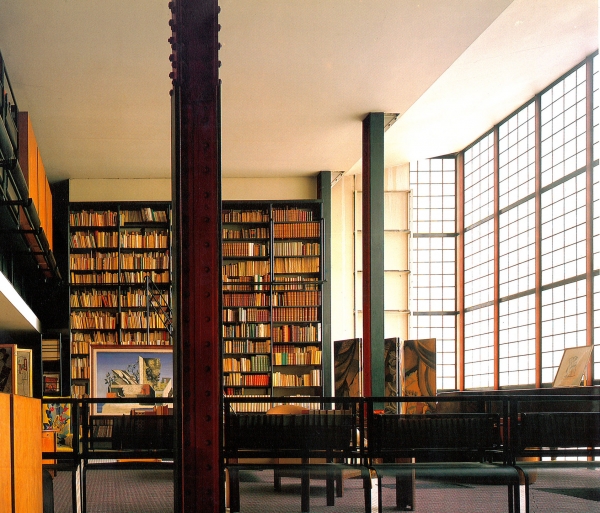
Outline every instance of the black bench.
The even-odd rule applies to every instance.
[[[554,472],[566,472],[565,476],[576,471],[592,470],[588,475],[596,479],[600,487],[600,479],[596,470],[600,463],[593,458],[600,455],[600,411],[550,411],[536,412],[520,411],[519,406],[514,406],[515,415],[513,419],[514,428],[513,443],[513,456],[515,466],[522,475],[525,486],[525,511],[529,513],[530,501],[530,486],[537,478],[540,471],[550,469]],[[564,396],[557,396],[555,401],[543,401],[547,409],[564,406]],[[582,401],[581,397],[572,399]],[[598,401],[594,406],[598,409]]]
[[[370,468],[376,473],[379,491],[379,511],[382,507],[381,498],[382,477],[387,476],[396,477],[396,497],[397,509],[410,510],[415,508],[414,478],[463,483],[508,486],[508,512],[519,511],[519,476],[517,470],[508,464],[508,451],[502,440],[500,415],[484,413],[450,413],[419,415],[387,414],[374,414],[371,407],[368,417],[367,430],[368,446],[366,453]]]
[[[327,505],[334,505],[334,480],[345,470],[359,470],[365,482],[365,511],[370,512],[370,482],[368,470],[362,465],[361,448],[356,446],[357,416],[348,412],[332,410],[310,411],[303,414],[227,413],[225,424],[225,444],[224,448],[225,466],[229,473],[230,493],[230,509],[231,513],[240,511],[239,480],[239,471],[246,469],[259,469],[272,468],[277,472],[301,478],[301,512],[310,511],[310,478],[325,478],[327,483]]]

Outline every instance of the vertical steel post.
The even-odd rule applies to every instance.
[[[363,197],[362,205],[363,251],[363,328],[364,390],[365,396],[384,396],[385,385],[384,364],[384,198],[384,114],[380,112],[370,113],[363,121],[363,170],[362,175]]]
[[[321,320],[322,326],[322,337],[323,387],[323,394],[326,398],[334,396],[333,375],[333,362],[331,332],[331,232],[332,210],[331,171],[321,171],[318,176],[318,198],[322,200],[322,216],[324,221],[323,240],[321,251],[321,257],[322,267],[321,276],[323,281],[322,286],[321,302],[322,306],[322,316]]]

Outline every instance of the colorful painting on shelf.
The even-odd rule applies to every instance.
[[[71,416],[71,404],[67,403],[53,402],[51,403],[43,403],[42,414],[42,422],[43,430],[51,430],[56,432],[57,436],[57,449],[72,449],[72,443]]]

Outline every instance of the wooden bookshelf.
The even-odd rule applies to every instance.
[[[171,307],[171,208],[169,203],[71,203],[69,212],[70,244],[69,261],[71,353],[71,394],[75,397],[87,396],[89,392],[90,367],[89,348],[91,344],[108,345],[139,346],[172,345],[172,341],[163,315],[152,309],[148,297],[147,278],[160,291],[154,296]]]
[[[223,335],[223,382],[225,395],[252,397],[274,397],[287,395],[308,396],[322,396],[322,260],[322,204],[318,201],[295,202],[224,202],[222,219]],[[268,408],[269,404],[249,403],[235,406],[245,411],[255,411]]]

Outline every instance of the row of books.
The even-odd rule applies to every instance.
[[[263,284],[263,282],[270,282],[271,280],[269,275],[238,276],[234,276],[222,275],[223,287],[223,291],[249,291],[268,290],[270,289],[270,285]]]
[[[284,343],[293,342],[317,342],[321,341],[321,324],[312,324],[310,325],[301,326],[295,325],[285,325],[273,327],[272,338],[273,342],[279,343],[284,342]]]
[[[117,248],[119,239],[117,232],[95,231],[77,231],[71,235],[71,249],[85,249],[108,248]]]
[[[270,305],[270,294],[262,292],[252,293],[239,293],[228,293],[223,295],[223,306],[227,307],[231,306],[238,307],[266,307]]]
[[[260,323],[256,324],[250,323],[241,323],[243,324],[231,325],[223,325],[222,330],[223,337],[228,338],[265,338],[270,337],[270,332],[271,328],[270,324]]]
[[[86,356],[82,358],[75,358],[71,360],[71,379],[90,379],[90,371],[89,360]]]
[[[235,340],[225,340],[223,343],[223,349],[224,353],[229,354],[260,353],[270,353],[270,341]]]
[[[296,222],[313,221],[313,211],[308,209],[304,209],[292,207],[288,208],[282,209],[274,209],[272,214],[274,222]]]
[[[73,308],[115,308],[119,306],[118,295],[115,291],[103,291],[92,288],[90,291],[73,291],[70,297],[70,306]]]
[[[279,239],[304,238],[320,238],[320,222],[306,222],[308,223],[286,224],[275,224],[273,227],[273,232],[274,238]]]
[[[165,330],[157,330],[159,331],[141,332],[123,332],[119,340],[116,332],[107,331],[90,333],[74,332],[72,335],[73,339],[71,343],[71,353],[75,355],[80,355],[89,354],[89,348],[91,344],[98,345],[142,345],[163,346],[173,344],[169,335]]]
[[[42,338],[42,361],[57,360],[61,358],[60,350],[60,339]]]
[[[138,210],[124,210],[120,211],[120,220],[121,224],[128,223],[152,222],[159,223],[168,223],[168,215],[166,211],[162,210],[155,210],[149,207],[145,207]]]
[[[242,223],[251,222],[264,223],[270,221],[268,212],[260,210],[222,210],[222,223]]]
[[[71,328],[79,330],[86,329],[100,329],[113,330],[117,328],[117,320],[116,315],[110,312],[96,311],[76,311],[71,313]]]
[[[267,260],[249,260],[222,265],[222,277],[228,277],[255,276],[256,275],[269,275],[270,271],[270,262]],[[223,281],[227,281],[224,278]]]
[[[316,364],[321,363],[322,352],[319,346],[314,346],[300,347],[289,344],[278,344],[273,346],[273,355],[281,355],[289,360],[290,362],[296,358],[305,359],[307,364],[311,363]]]
[[[71,386],[71,396],[74,398],[79,399],[89,397],[89,394],[87,385],[84,385],[74,384],[72,385]]]
[[[273,252],[274,256],[297,256],[320,255],[320,243],[315,242],[311,243],[299,241],[295,241],[291,242],[274,242]]]
[[[224,382],[224,386],[269,386],[270,380],[270,376],[267,374],[242,374],[234,372],[223,375]]]
[[[320,266],[320,259],[316,257],[295,258],[291,257],[278,257],[274,259],[274,272],[283,274],[304,273],[318,273]]]
[[[228,228],[222,228],[222,239],[226,240],[233,239],[269,239],[269,228],[263,227],[254,227],[252,228],[242,228],[238,229]]]
[[[113,211],[83,211],[79,212],[70,212],[69,217],[70,227],[87,226],[103,227],[107,226],[109,227],[117,225],[117,212]]]
[[[98,311],[73,311],[71,314],[71,328],[77,330],[88,330],[92,329],[105,330],[128,329],[165,329],[164,321],[162,317],[155,312],[150,312],[149,318],[145,312],[121,312],[119,316],[112,312]],[[117,319],[121,321],[117,327]]]
[[[89,354],[90,341],[76,340],[71,341],[71,354],[76,355],[84,355]]]
[[[295,307],[293,308],[278,308],[273,310],[272,317],[273,322],[318,322],[318,307]]]
[[[269,355],[256,355],[249,358],[245,357],[241,358],[225,358],[223,361],[223,372],[266,372],[270,371],[271,363]]]
[[[144,232],[128,231],[120,234],[120,243],[122,248],[141,249],[165,249],[169,247],[169,237],[167,231],[148,231]]]
[[[73,285],[116,284],[144,284],[146,277],[150,277],[151,280],[156,283],[170,283],[170,275],[169,271],[149,271],[132,271],[112,272],[108,271],[88,273],[83,273],[71,271],[70,276],[70,282]]]
[[[117,336],[116,332],[105,332],[95,331],[97,332],[87,333],[76,332],[72,333],[72,341],[78,343],[83,342],[88,344],[88,353],[89,351],[89,344],[113,345],[117,343]]]
[[[288,374],[280,372],[274,372],[272,376],[273,380],[273,387],[290,387],[321,386],[321,373],[319,369],[315,369],[301,375],[292,374]]]
[[[223,258],[232,257],[264,257],[268,256],[268,245],[263,243],[245,242],[224,242],[222,245],[222,254]]]
[[[148,317],[145,312],[141,312],[120,312],[120,325],[121,329],[144,329],[148,328],[153,329],[165,329],[164,318],[159,315],[155,312],[151,311]]]
[[[263,413],[270,409],[271,405],[270,403],[262,402],[244,402],[242,403],[231,403],[231,409],[237,413]],[[225,395],[230,396],[236,396],[239,389],[233,389],[229,388],[225,390]],[[252,397],[260,398],[271,397],[264,395],[242,395],[242,397],[247,398],[254,398]]]
[[[125,254],[120,254],[115,251],[110,253],[84,254],[71,254],[70,259],[70,269],[74,271],[85,271],[130,269],[168,269],[170,264],[170,258],[168,253],[146,253],[137,255]]]
[[[96,227],[113,226],[117,226],[117,212],[112,210],[103,211],[83,210],[84,211],[71,212],[69,216],[70,226],[76,227],[79,226],[92,226]],[[155,210],[148,207],[135,210],[121,210],[119,213],[120,224],[129,223],[153,222],[160,223],[168,223],[168,213],[164,210]]]
[[[269,312],[267,309],[247,308],[239,308],[233,309],[227,308],[223,309],[222,318],[223,322],[269,322]]]
[[[306,306],[310,305],[312,306],[321,304],[321,291],[286,291],[284,292],[273,292],[272,301],[273,306]]]

